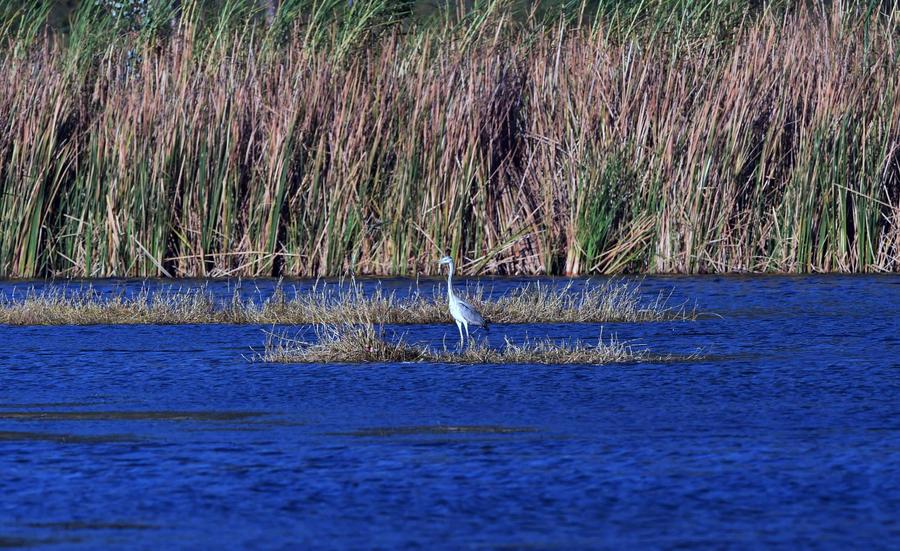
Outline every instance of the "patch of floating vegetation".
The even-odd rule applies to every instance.
[[[161,528],[157,525],[128,522],[92,522],[74,521],[50,522],[36,522],[28,523],[27,526],[34,528],[44,528],[68,531],[91,530],[149,530]]]
[[[0,411],[0,420],[53,421],[128,421],[135,420],[139,421],[154,420],[185,421],[237,421],[260,416],[260,413],[248,412],[156,411],[96,411],[62,412]]]
[[[429,297],[416,292],[402,298],[378,288],[368,293],[357,283],[317,286],[307,292],[288,293],[281,285],[270,296],[260,300],[242,297],[236,288],[230,300],[218,300],[204,287],[180,291],[150,291],[145,289],[130,295],[121,290],[112,294],[104,294],[91,287],[75,290],[53,287],[40,290],[31,289],[21,298],[0,297],[0,324],[17,325],[174,324],[337,324],[360,318],[378,324],[421,324],[450,322],[445,296],[437,290]],[[642,301],[638,282],[609,281],[575,290],[572,283],[559,287],[538,283],[529,284],[495,300],[489,299],[484,288],[480,286],[466,298],[492,323],[584,323],[689,320],[698,318],[696,309],[668,306],[666,296],[661,294],[649,303]]]
[[[605,342],[601,335],[594,346],[579,340],[560,343],[550,340],[535,340],[517,344],[507,340],[502,348],[496,349],[481,344],[455,351],[446,348],[437,349],[409,344],[402,340],[394,341],[385,340],[374,324],[349,324],[324,325],[317,327],[317,340],[313,342],[300,341],[283,334],[270,333],[263,352],[257,354],[255,359],[271,363],[408,363],[498,364],[596,365],[653,361],[674,361],[694,358],[652,354],[647,351],[635,350],[628,344],[613,338]]]
[[[47,408],[76,407],[94,406],[99,404],[96,402],[48,402],[44,403],[0,403],[0,410],[5,409],[24,409]]]
[[[338,436],[369,437],[382,437],[428,435],[471,434],[502,434],[535,433],[537,429],[529,427],[509,427],[489,425],[485,426],[479,425],[466,425],[462,426],[444,425],[434,426],[383,427],[365,428],[353,431],[328,433],[329,435]]]
[[[5,548],[24,548],[47,544],[47,540],[41,540],[13,537],[0,536],[0,549]],[[54,544],[55,542],[49,542]]]
[[[267,429],[263,427],[243,426],[239,427],[227,427],[215,426],[217,427],[200,428],[186,429],[186,432],[202,433],[207,432],[213,433],[234,432],[238,433],[245,432],[249,433],[256,432],[265,432]]]
[[[79,538],[68,537],[66,538],[42,538],[38,539],[34,538],[9,537],[0,535],[0,549],[20,549],[41,547],[55,545],[53,546],[66,545],[64,544],[72,545],[81,543],[83,540]]]
[[[118,442],[126,442],[135,440],[134,436],[112,434],[114,435],[83,435],[52,433],[29,432],[13,431],[0,431],[0,442],[7,441],[30,441],[35,442],[40,441],[67,444],[94,444]]]

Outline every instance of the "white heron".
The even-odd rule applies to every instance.
[[[453,290],[452,283],[452,278],[454,271],[454,262],[450,256],[445,256],[439,260],[439,265],[448,265],[449,269],[448,276],[448,294],[449,310],[458,328],[460,335],[460,346],[464,346],[463,329],[465,329],[465,336],[470,339],[469,332],[469,325],[477,326],[488,330],[488,323],[476,309],[464,300],[456,296]]]

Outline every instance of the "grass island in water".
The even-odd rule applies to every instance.
[[[263,352],[256,355],[257,360],[274,363],[403,363],[504,364],[590,365],[651,361],[673,361],[691,359],[666,355],[655,355],[643,350],[635,350],[628,344],[613,338],[605,342],[601,335],[594,345],[581,341],[558,342],[547,339],[529,341],[519,344],[506,340],[502,348],[496,349],[483,344],[452,349],[446,347],[439,349],[406,343],[402,339],[395,341],[385,339],[377,327],[369,323],[355,324],[323,325],[317,327],[317,342],[306,342],[291,338],[285,334],[270,333]]]
[[[236,288],[230,300],[217,300],[205,287],[183,291],[164,290],[151,292],[147,288],[128,296],[122,289],[112,294],[103,294],[93,288],[73,289],[58,287],[41,290],[32,290],[15,297],[0,297],[0,324],[15,325],[174,324],[232,323],[237,324],[339,324],[354,320],[380,324],[419,324],[451,322],[441,286],[429,297],[417,292],[403,298],[378,288],[367,294],[360,283],[319,285],[308,291],[288,291],[282,286],[277,287],[271,296],[260,300],[242,297]],[[697,312],[684,306],[669,307],[665,295],[661,294],[648,303],[641,303],[638,283],[609,281],[598,285],[585,285],[581,290],[572,290],[572,284],[556,287],[534,283],[491,301],[483,287],[478,287],[469,299],[493,323],[572,323],[635,322],[696,319]]]

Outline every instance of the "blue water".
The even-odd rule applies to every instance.
[[[704,353],[707,359],[694,362],[597,366],[457,365],[270,365],[251,362],[251,347],[261,348],[265,327],[251,326],[0,327],[0,545],[57,548],[298,548],[453,548],[756,547],[888,548],[900,543],[900,277],[723,277],[646,279],[641,286],[648,300],[662,291],[712,314],[698,321],[603,325],[603,332],[659,352]],[[488,336],[491,343],[543,336],[596,339],[600,325],[497,325]],[[397,327],[410,341],[456,343],[456,327],[449,325]],[[494,293],[503,293],[525,280],[489,280]],[[273,282],[244,283],[244,292],[266,294]],[[384,286],[403,291],[409,282],[387,281]],[[215,291],[230,297],[228,284],[212,284]],[[10,293],[14,284],[1,284],[0,293]]]

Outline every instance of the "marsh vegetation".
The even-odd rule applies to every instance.
[[[439,348],[408,343],[403,339],[386,339],[382,328],[370,323],[346,323],[335,325],[322,325],[317,328],[315,342],[307,342],[293,338],[287,333],[271,333],[263,349],[255,358],[261,361],[276,363],[313,363],[318,364],[341,363],[410,363],[497,364],[600,365],[614,363],[649,361],[659,362],[675,360],[674,356],[653,355],[644,350],[637,350],[628,344],[620,342],[614,337],[605,341],[601,334],[594,344],[581,341],[560,342],[548,339],[532,340],[516,343],[506,339],[502,347],[495,348],[482,343],[464,347],[452,348],[446,344]]]
[[[646,2],[561,3],[555,11],[515,12],[518,3],[495,0],[414,17],[390,1],[283,0],[267,18],[256,1],[227,0],[226,9],[208,10],[200,0],[158,1],[153,10],[125,23],[97,3],[83,2],[61,35],[47,30],[43,4],[3,0],[0,18],[0,276],[236,276],[436,273],[436,252],[449,245],[466,274],[578,274],[603,272],[876,271],[900,268],[900,16],[872,2],[782,2],[653,0]]]
[[[205,287],[183,289],[144,289],[129,294],[122,289],[101,292],[91,287],[77,288],[53,287],[0,296],[0,324],[16,325],[173,324],[340,324],[355,320],[381,324],[426,324],[451,322],[444,294],[439,292],[426,293],[416,290],[401,297],[379,287],[367,292],[360,283],[318,284],[308,291],[281,285],[268,295],[243,295],[236,287],[229,299],[218,299]],[[497,298],[491,298],[486,287],[478,285],[468,297],[492,323],[542,323],[634,322],[695,319],[699,313],[687,304],[669,306],[666,295],[660,294],[650,301],[642,300],[638,283],[609,280],[575,289],[571,283],[563,286],[535,283],[516,289]]]

